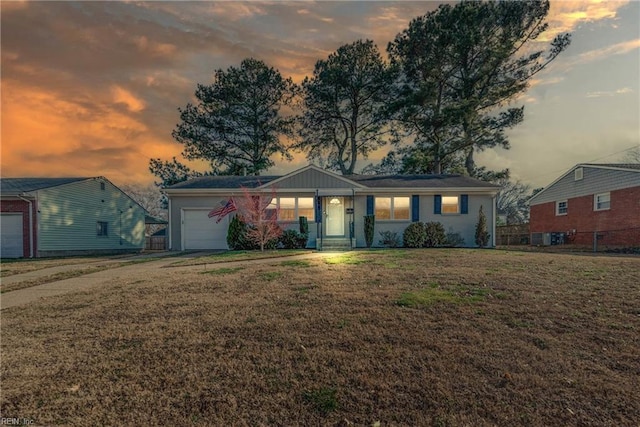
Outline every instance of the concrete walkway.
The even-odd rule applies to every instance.
[[[178,257],[172,256],[160,257],[156,260],[120,267],[113,268],[72,278],[57,281],[5,293],[0,295],[0,309],[4,310],[13,307],[25,305],[44,297],[60,295],[71,292],[86,291],[111,282],[119,278],[136,279],[148,279],[152,277],[162,277],[164,273],[161,269],[183,259],[203,256],[203,253],[195,253]],[[264,264],[278,262],[285,260],[296,260],[322,258],[332,254],[327,252],[314,252],[312,253],[291,256],[211,263],[198,265],[170,267],[171,271],[182,270],[198,270],[238,266],[250,264]],[[50,270],[59,268],[55,266],[51,269],[44,269],[20,275],[23,281],[52,274]],[[64,271],[64,267],[68,269],[76,269],[83,264],[72,264],[74,265],[60,266],[60,271]],[[114,262],[124,262],[133,260],[139,257],[130,257],[130,258],[114,260]],[[7,279],[19,275],[15,275],[2,279],[3,283]],[[34,274],[40,272],[39,276]],[[48,274],[44,270],[49,270]]]

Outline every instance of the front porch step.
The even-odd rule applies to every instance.
[[[351,250],[351,243],[350,239],[344,238],[323,238],[320,251],[347,251]]]

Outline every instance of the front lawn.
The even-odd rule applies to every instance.
[[[375,425],[439,426],[526,425],[537,426],[560,425],[636,426],[640,416],[639,378],[640,374],[640,258],[455,249],[399,250],[349,252],[305,260],[275,259],[271,262],[244,266],[214,265],[189,269],[161,269],[145,278],[133,277],[90,292],[65,295],[2,311],[1,417],[23,417],[45,425]]]

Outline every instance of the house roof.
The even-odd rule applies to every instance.
[[[353,181],[370,188],[429,188],[476,187],[481,188],[492,187],[499,188],[500,186],[462,175],[446,175],[442,174],[436,175],[431,175],[356,175],[348,177]]]
[[[256,188],[279,178],[281,176],[203,176],[191,179],[187,181],[181,182],[168,187],[170,189],[197,189],[220,188],[239,188],[243,187],[248,188]]]
[[[4,178],[0,179],[0,193],[7,194],[19,194],[58,186],[85,180],[92,179],[88,177],[69,177],[65,178]]]
[[[549,189],[568,175],[572,173],[579,168],[587,168],[602,169],[616,171],[623,171],[627,172],[640,173],[640,164],[634,163],[579,163],[571,168],[529,199],[529,204],[532,205],[539,203],[539,199],[543,198]]]
[[[640,170],[640,163],[608,163],[606,164],[584,163],[576,165],[573,169],[580,166],[585,167],[608,168],[621,169],[636,170]]]
[[[285,178],[312,169],[321,171],[328,175],[336,176],[358,188],[369,188],[373,189],[388,188],[430,188],[434,189],[443,188],[483,188],[498,189],[500,186],[462,175],[360,175],[342,176],[310,165],[282,176],[207,176],[199,177],[167,187],[171,190],[178,189],[228,189],[269,187],[270,183],[276,184]]]

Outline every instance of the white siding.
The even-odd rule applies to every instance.
[[[41,190],[37,194],[38,218],[38,251],[48,252],[53,251],[82,251],[135,250],[144,248],[144,210],[128,196],[106,180],[90,179],[57,187]],[[98,236],[96,230],[98,221],[108,223],[108,236]],[[101,182],[104,182],[104,190],[101,189]]]
[[[544,191],[531,200],[531,205],[536,205],[546,203],[553,201],[558,201],[622,189],[640,186],[640,171],[630,171],[591,167],[583,165],[583,178],[579,180],[575,180],[575,175],[573,170],[569,172],[554,183],[544,189]]]

